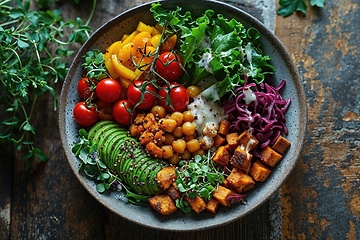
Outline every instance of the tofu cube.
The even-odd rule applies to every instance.
[[[271,173],[272,171],[272,169],[263,163],[259,160],[258,160],[254,162],[250,170],[250,174],[255,181],[261,182],[265,182]]]
[[[235,167],[234,167],[231,172],[227,178],[228,183],[231,189],[238,193],[243,193],[247,192],[255,187],[255,182],[252,177],[248,175],[241,170]]]
[[[230,162],[232,165],[242,170],[246,173],[248,173],[250,170],[252,159],[253,155],[247,152],[242,146],[238,146],[235,150],[232,157],[231,156]]]
[[[163,215],[169,215],[173,213],[177,210],[176,206],[172,199],[167,195],[165,194],[161,194],[163,195],[156,195],[148,199],[151,208]]]
[[[247,130],[246,130],[239,135],[237,140],[238,144],[243,146],[247,151],[251,151],[252,150],[257,146],[259,142],[254,136],[250,135],[249,131]]]
[[[230,160],[231,156],[228,152],[224,146],[220,146],[217,150],[212,160],[218,165],[220,166],[224,166],[228,164]]]
[[[272,167],[274,167],[281,159],[283,157],[269,146],[266,146],[261,152],[261,158],[262,162]]]
[[[280,154],[284,154],[285,152],[291,144],[290,141],[289,141],[285,138],[281,136],[279,136],[276,140],[273,146],[272,147],[274,150]]]

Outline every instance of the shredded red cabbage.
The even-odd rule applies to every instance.
[[[286,124],[285,112],[286,112],[291,102],[291,99],[284,99],[279,92],[285,85],[286,81],[282,80],[278,87],[274,87],[264,83],[257,85],[253,83],[237,88],[224,105],[224,112],[228,115],[228,119],[231,123],[230,128],[231,131],[241,132],[248,130],[259,140],[261,149],[268,145],[272,145],[282,132],[287,135],[288,131]],[[249,91],[249,88],[252,92],[251,93],[255,95],[254,101],[246,102],[244,91]]]

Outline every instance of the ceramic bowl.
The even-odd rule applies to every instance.
[[[283,79],[288,80],[283,93],[284,98],[291,98],[292,102],[286,115],[289,132],[287,138],[292,144],[272,173],[267,181],[259,186],[248,194],[246,205],[237,204],[230,208],[220,207],[218,213],[214,215],[207,213],[185,215],[180,210],[170,216],[162,216],[152,210],[147,206],[137,206],[126,203],[118,199],[114,193],[100,194],[96,191],[94,183],[78,171],[79,161],[70,150],[77,140],[78,127],[72,116],[72,109],[79,100],[76,89],[77,83],[83,75],[83,71],[81,67],[82,59],[86,52],[92,49],[97,48],[103,51],[112,43],[120,38],[123,34],[132,32],[140,21],[153,25],[154,21],[150,12],[151,3],[145,4],[124,12],[109,21],[97,30],[82,47],[74,59],[64,83],[60,98],[59,121],[61,140],[70,166],[80,182],[94,198],[107,208],[122,217],[138,224],[157,229],[179,231],[189,231],[205,229],[230,223],[248,214],[268,200],[271,195],[275,193],[289,175],[296,163],[302,148],[306,124],[306,104],[304,92],[301,81],[291,57],[277,37],[259,21],[242,10],[221,2],[211,1],[203,1],[172,0],[161,3],[165,8],[174,8],[178,6],[195,14],[201,14],[207,9],[213,9],[217,13],[221,13],[227,17],[239,20],[247,27],[254,27],[260,30],[264,53],[270,56],[276,69],[275,79],[276,85]]]

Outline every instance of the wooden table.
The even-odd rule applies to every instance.
[[[2,147],[0,162],[0,239],[219,239],[360,239],[360,132],[359,62],[360,34],[360,0],[326,0],[326,6],[322,9],[310,8],[306,16],[295,14],[288,18],[276,17],[275,33],[286,46],[299,69],[307,96],[308,114],[308,124],[305,145],[296,168],[278,193],[265,204],[246,217],[226,226],[204,231],[188,233],[165,232],[149,229],[127,221],[110,212],[93,199],[82,187],[69,167],[60,140],[57,123],[57,113],[52,110],[52,102],[45,96],[35,118],[37,129],[36,143],[51,157],[47,163],[37,163],[28,173],[24,170],[21,155],[7,146]],[[98,10],[95,15],[91,27],[96,28],[123,10],[128,9],[145,1],[131,0],[98,1]],[[63,8],[65,17],[79,16],[86,19],[91,7],[84,4],[75,7],[71,0],[58,7]],[[56,91],[60,92],[60,84]]]

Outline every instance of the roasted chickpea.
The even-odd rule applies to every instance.
[[[196,86],[189,86],[188,88],[187,86],[187,91],[189,95],[190,98],[194,98],[201,93],[200,92],[200,91],[198,87]]]
[[[176,138],[181,138],[183,135],[182,128],[183,127],[179,126],[177,127],[176,127],[172,133],[172,135]]]
[[[191,153],[195,152],[201,149],[199,141],[197,139],[193,139],[189,141],[186,144],[186,149]]]
[[[181,126],[183,122],[183,113],[179,112],[175,112],[171,114],[170,118],[173,119],[177,122],[177,126]]]
[[[175,140],[172,144],[173,150],[176,152],[181,154],[182,152],[183,154],[186,148],[186,144],[185,140],[181,139],[179,139]]]
[[[192,153],[192,156],[197,156],[195,155],[203,156],[205,153],[206,152],[202,149],[201,149],[197,151]]]
[[[183,114],[183,121],[186,122],[192,122],[194,121],[194,117],[192,112],[190,111],[184,111]]]
[[[159,123],[159,128],[164,131],[167,132],[172,132],[177,126],[177,124],[175,120],[170,118],[166,119],[168,118],[162,118],[161,120],[160,118],[158,125]]]
[[[183,134],[187,136],[192,135],[195,133],[196,127],[192,122],[185,122],[182,126],[182,128]]]
[[[180,157],[176,152],[173,156],[168,159],[168,162],[171,164],[176,165],[178,164],[180,160]]]
[[[165,145],[161,147],[163,152],[163,157],[164,159],[168,159],[172,157],[174,155],[172,146],[170,145]]]
[[[171,145],[174,140],[175,142],[175,137],[170,133],[166,133],[165,135],[165,139],[164,144],[167,145]]]
[[[152,106],[151,113],[157,118],[164,118],[166,115],[166,111],[164,107],[157,105],[153,107]]]
[[[191,154],[188,150],[185,150],[184,153],[181,154],[181,159],[187,160],[191,159],[192,155]]]

